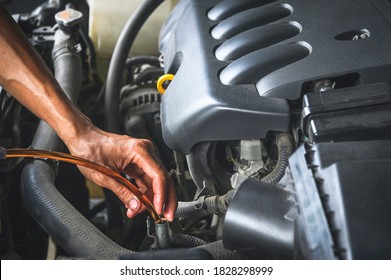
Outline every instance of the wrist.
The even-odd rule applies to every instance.
[[[75,148],[74,147],[81,139],[85,139],[92,138],[92,134],[96,133],[97,128],[92,124],[91,120],[84,115],[78,111],[77,114],[73,114],[71,117],[66,118],[63,124],[59,128],[55,129],[59,136],[70,150]]]

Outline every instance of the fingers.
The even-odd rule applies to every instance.
[[[100,186],[103,186],[111,190],[122,202],[129,211],[128,217],[131,218],[144,211],[145,209],[142,204],[136,196],[129,190],[124,186],[123,186],[116,181],[106,176],[101,173],[96,171],[92,171],[84,167],[80,167],[80,170],[85,176],[93,181]]]
[[[152,187],[153,193],[153,204],[158,214],[162,214],[163,207],[166,201],[166,192],[168,188],[168,175],[163,166],[151,155],[155,154],[149,149],[145,149],[138,154],[138,156],[135,156],[135,164],[145,172],[142,176],[143,181],[148,187]]]
[[[121,136],[110,134],[104,134],[98,143],[88,143],[87,148],[83,149],[85,157],[104,166],[116,171],[123,172],[135,179],[137,184],[140,189],[151,201],[159,215],[163,213],[168,220],[172,220],[177,206],[177,202],[172,180],[169,176],[156,154],[153,145],[150,141]],[[131,218],[145,210],[146,208],[141,202],[130,190],[111,179],[98,172],[80,168],[83,174],[99,185],[106,187],[113,191],[128,209],[126,215]],[[94,151],[98,149],[97,144],[101,153],[90,153],[87,151]]]
[[[152,180],[146,173],[141,176],[137,178],[136,179],[136,183],[140,189],[144,192],[153,204],[155,208],[156,211],[159,215],[162,214],[163,206],[166,200],[166,186],[156,188],[156,182],[154,186],[153,178]]]
[[[140,176],[136,178],[136,183],[140,189],[144,190],[148,190],[146,194],[151,199],[155,207],[158,214],[164,214],[164,217],[170,221],[174,220],[174,214],[177,207],[177,201],[176,194],[172,178],[166,173],[161,176],[151,178],[152,175],[147,175],[149,174],[145,173]],[[132,173],[131,170],[127,169],[127,173]]]
[[[175,211],[176,209],[178,204],[175,190],[174,185],[172,178],[169,176],[167,177],[166,186],[163,195],[164,199],[163,204],[163,212],[158,212],[159,214],[163,213],[165,218],[171,222],[174,218]],[[160,198],[154,193],[153,192],[152,193],[150,188],[147,189],[148,185],[152,185],[152,181],[151,180],[148,176],[144,175],[142,178],[136,179],[136,182],[138,186],[143,186],[142,189],[146,189],[148,190],[147,193],[146,193],[148,197],[153,197],[154,199],[154,207],[158,202],[155,201]]]
[[[174,220],[174,215],[178,205],[176,194],[173,182],[174,181],[170,178],[168,182],[167,197],[167,202],[164,209],[164,215],[167,220],[172,221]]]
[[[140,201],[134,198],[132,198],[127,205],[125,203],[127,210],[126,214],[129,219],[133,218],[139,214],[146,210],[145,206],[140,203]]]

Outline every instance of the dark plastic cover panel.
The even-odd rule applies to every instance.
[[[213,38],[210,33],[211,28],[217,23],[207,18],[207,11],[221,1],[206,0],[202,1],[181,1],[163,27],[160,36],[160,49],[164,56],[165,71],[176,75],[162,98],[161,113],[164,141],[173,149],[188,154],[195,144],[204,141],[234,140],[265,137],[269,130],[288,131],[290,124],[290,109],[285,99],[271,99],[259,96],[253,84],[226,86],[219,80],[219,72],[227,66],[227,62],[219,61],[215,55],[215,49],[221,42]]]
[[[364,85],[391,80],[391,25],[391,3],[387,0],[309,0],[265,1],[201,0],[197,1],[183,0],[176,7],[161,30],[160,39],[160,49],[164,56],[165,72],[176,74],[162,101],[162,119],[164,139],[171,148],[188,154],[194,144],[202,141],[231,140],[264,137],[269,130],[282,131],[290,128],[290,112],[286,99],[295,100],[301,98],[303,86],[309,82],[355,74]]]

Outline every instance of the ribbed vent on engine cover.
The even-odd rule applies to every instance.
[[[305,42],[291,42],[284,44],[275,46],[276,44],[291,38],[300,33],[302,29],[301,25],[297,22],[275,22],[291,15],[293,11],[293,7],[287,4],[273,4],[244,10],[224,19],[212,29],[211,34],[213,38],[227,40],[217,48],[215,54],[218,60],[231,62],[221,73],[220,78],[221,82],[226,85],[251,84],[257,83],[260,79],[268,74],[304,58],[310,54],[311,48],[309,44]],[[232,1],[223,1],[218,8],[220,11]],[[216,14],[216,6],[208,13],[213,15]],[[253,1],[249,3],[261,4],[263,1]]]
[[[259,94],[263,96],[296,99],[300,97],[302,87],[305,82],[353,74],[358,74],[362,82],[371,83],[387,81],[391,78],[389,72],[383,70],[391,65],[391,56],[388,50],[391,43],[390,36],[391,7],[390,2],[385,0],[371,1],[366,0],[358,1],[345,0],[341,1],[306,1],[290,0],[286,2],[280,1],[246,1],[242,6],[240,1],[225,0],[213,7],[208,13],[208,18],[219,23],[210,30],[213,38],[224,41],[216,50],[216,56],[219,60],[231,62],[228,66],[222,70],[219,76],[222,83],[226,85],[251,84],[256,84]]]

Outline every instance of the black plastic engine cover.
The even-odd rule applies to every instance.
[[[269,130],[286,131],[290,128],[290,109],[285,99],[272,99],[259,96],[254,85],[236,85],[226,86],[219,80],[219,73],[228,63],[220,61],[214,56],[215,48],[222,42],[210,36],[210,28],[217,23],[207,18],[207,11],[221,1],[202,0],[204,1],[181,1],[176,7],[162,29],[160,37],[160,49],[164,56],[165,72],[174,73],[175,77],[162,97],[161,114],[164,141],[173,149],[188,155],[191,149],[197,142],[219,140],[233,140],[264,137]]]
[[[389,50],[391,45],[391,3],[387,0],[336,0],[332,1],[314,0],[290,0],[284,1],[262,0],[203,0],[197,1],[183,0],[177,6],[165,24],[160,35],[160,49],[164,56],[166,72],[176,74],[162,101],[162,119],[164,139],[171,148],[187,153],[196,142],[215,140],[230,140],[250,138],[262,138],[269,130],[282,131],[289,129],[289,109],[285,99],[297,100],[301,96],[303,84],[312,81],[355,74],[363,84],[391,81],[391,54]]]

